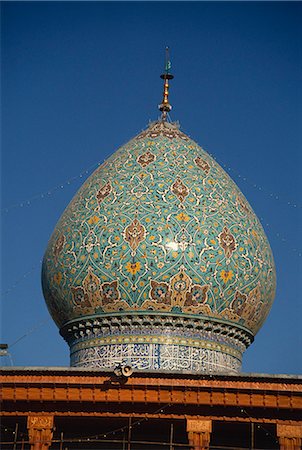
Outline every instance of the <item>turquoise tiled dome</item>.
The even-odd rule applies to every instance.
[[[235,184],[219,165],[199,146],[181,131],[176,124],[157,121],[117,151],[89,177],[64,212],[53,233],[44,257],[42,279],[44,295],[51,314],[71,348],[71,365],[111,368],[118,362],[124,361],[139,369],[162,369],[193,372],[239,370],[242,352],[250,343],[268,314],[275,295],[275,269],[270,246],[260,223],[248,202]]]

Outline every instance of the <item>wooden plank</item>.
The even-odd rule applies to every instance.
[[[237,398],[236,393],[232,392],[230,392],[226,391],[224,395],[225,405],[236,405],[237,403]]]
[[[224,392],[216,392],[216,391],[212,393],[212,404],[219,405],[224,405],[225,403],[225,397]]]

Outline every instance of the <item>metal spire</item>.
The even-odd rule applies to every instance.
[[[164,81],[163,99],[161,104],[158,107],[161,112],[162,112],[161,119],[162,121],[166,121],[167,116],[168,112],[170,112],[172,108],[172,107],[169,103],[169,80],[171,80],[175,77],[170,73],[171,65],[169,54],[169,47],[166,47],[165,66],[164,73],[160,76]]]

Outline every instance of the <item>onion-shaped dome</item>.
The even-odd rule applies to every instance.
[[[211,156],[180,130],[176,124],[158,120],[117,151],[87,179],[64,212],[53,233],[44,257],[42,279],[44,295],[51,314],[71,348],[71,364],[75,366],[88,366],[111,369],[118,363],[126,363],[137,369],[152,369],[193,372],[236,372],[240,370],[242,353],[251,342],[268,314],[274,298],[276,281],[272,252],[262,227],[251,207],[237,186]]]

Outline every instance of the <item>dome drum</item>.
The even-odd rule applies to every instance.
[[[65,325],[60,332],[70,346],[71,365],[79,367],[95,367],[105,370],[113,370],[116,365],[121,362],[139,370],[166,370],[185,373],[205,372],[224,373],[237,373],[241,367],[242,353],[253,340],[253,336],[246,330],[224,323],[209,321],[206,317],[202,320],[190,317],[148,315],[130,316],[120,316],[97,318],[75,321]]]
[[[276,278],[272,252],[259,220],[237,186],[211,156],[180,130],[177,124],[160,121],[149,124],[148,128],[120,148],[88,178],[64,212],[53,233],[44,257],[42,271],[43,292],[51,314],[71,348],[71,364],[77,366],[92,366],[110,369],[120,359],[138,369],[163,369],[196,373],[203,372],[240,371],[242,353],[251,342],[267,316],[275,296]]]

